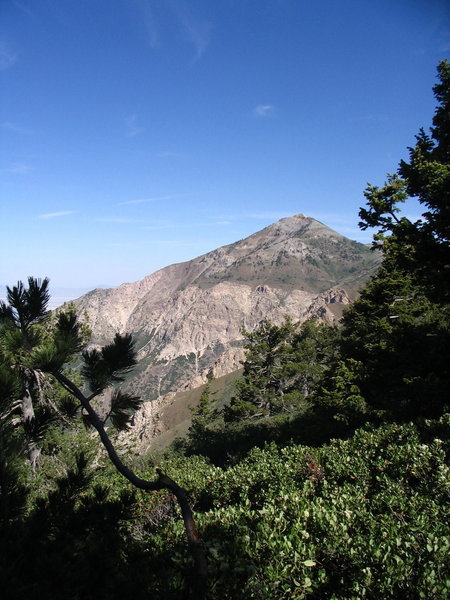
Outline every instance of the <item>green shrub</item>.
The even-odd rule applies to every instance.
[[[178,459],[163,466],[190,489],[209,559],[210,579],[209,599],[224,598],[271,600],[294,598],[331,599],[371,598],[375,599],[420,598],[446,599],[450,593],[450,573],[448,565],[450,546],[450,474],[448,460],[450,420],[446,417],[437,422],[425,423],[420,430],[414,425],[388,425],[372,430],[358,430],[350,440],[335,441],[321,448],[293,445],[281,448],[272,443],[263,449],[254,448],[244,460],[225,470],[210,466],[203,458]],[[153,545],[158,538],[161,550],[169,539],[172,546],[171,568],[165,572],[170,581],[171,569],[185,559],[183,529],[179,519],[162,521],[151,537]],[[424,443],[424,437],[438,428],[443,436]]]

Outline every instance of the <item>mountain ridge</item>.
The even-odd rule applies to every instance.
[[[201,385],[210,369],[217,377],[238,369],[243,358],[242,341],[242,328],[253,330],[264,318],[280,324],[287,315],[300,322],[314,316],[329,322],[339,318],[343,309],[355,296],[357,290],[377,267],[379,258],[364,245],[351,241],[312,218],[299,214],[283,219],[243,239],[219,248],[188,261],[170,265],[153,273],[134,283],[125,283],[115,288],[93,290],[75,301],[78,311],[87,313],[93,334],[92,343],[100,345],[108,342],[116,332],[133,334],[139,362],[127,386],[147,400]]]

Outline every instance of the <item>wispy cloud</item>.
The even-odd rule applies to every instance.
[[[51,219],[70,215],[75,213],[75,211],[56,211],[58,212],[47,213],[41,214],[36,217],[38,219]]]
[[[286,217],[292,216],[292,211],[278,212],[273,212],[269,211],[267,212],[263,212],[251,213],[247,215],[247,218],[253,219],[264,220],[271,220],[276,221]]]
[[[253,110],[253,114],[255,117],[262,118],[267,116],[271,113],[272,113],[274,109],[274,105],[257,105]]]
[[[192,242],[183,240],[170,239],[166,240],[142,240],[138,242],[112,242],[107,244],[108,247],[127,248],[142,248],[151,245],[151,246],[170,247],[194,247],[198,246],[198,242]]]
[[[216,216],[217,221],[210,223],[214,225],[229,225],[249,220],[268,220],[275,221],[291,216],[296,212],[292,210],[287,210],[285,211],[265,211],[249,213],[231,214],[221,214]]]
[[[387,122],[389,121],[389,117],[385,115],[379,114],[365,114],[367,115],[362,115],[348,118],[349,122],[372,122],[376,123]]]
[[[207,19],[202,18],[192,12],[191,3],[181,0],[167,0],[163,3],[156,3],[151,0],[135,0],[139,8],[139,16],[147,32],[147,36],[149,43],[152,48],[156,48],[162,46],[161,33],[164,29],[161,25],[161,21],[165,20],[162,13],[168,10],[172,13],[171,17],[177,21],[179,29],[188,44],[194,48],[195,52],[195,60],[197,60],[203,55],[209,44],[211,39],[212,23]]]
[[[149,43],[152,48],[156,48],[159,44],[159,36],[157,24],[154,13],[149,0],[137,0],[140,8],[140,17],[146,29]]]
[[[32,134],[32,131],[27,129],[8,121],[6,121],[1,123],[0,127],[5,130],[24,135],[28,135]]]
[[[179,227],[180,226],[176,223],[167,221],[160,221],[162,222],[155,223],[151,225],[147,225],[142,229],[155,231],[157,230],[174,229],[178,229]]]
[[[4,41],[0,41],[0,71],[4,71],[11,67],[15,64],[17,60],[17,56]]]
[[[223,221],[196,222],[188,223],[189,222],[178,223],[171,221],[161,222],[154,224],[145,226],[144,229],[149,230],[156,230],[175,229],[179,230],[186,229],[193,229],[203,227],[225,226],[232,225],[231,221],[227,221],[223,220]]]
[[[169,151],[162,151],[156,154],[160,158],[180,158],[184,157],[184,155],[180,153]]]
[[[1,170],[1,172],[6,173],[8,173],[14,175],[25,175],[29,174],[32,170],[30,166],[25,163],[19,162],[15,163],[12,163],[7,167]]]
[[[138,118],[136,114],[132,114],[125,118],[126,132],[126,137],[134,137],[143,132],[144,128],[140,127],[138,123]]]
[[[194,242],[182,240],[178,240],[174,239],[173,240],[167,239],[169,240],[146,240],[146,244],[159,246],[164,247],[194,247],[198,245],[198,242]]]
[[[196,59],[199,59],[204,53],[210,42],[211,36],[212,26],[211,22],[193,15],[186,2],[179,0],[170,0],[170,6],[176,17],[180,25],[182,31],[187,41],[194,46],[196,54]]]
[[[13,4],[20,10],[29,16],[32,16],[33,14],[30,8],[17,0],[13,0]]]
[[[315,211],[313,218],[322,222],[337,224],[341,225],[345,225],[350,222],[355,221],[355,214],[351,213],[322,213]]]
[[[140,204],[156,202],[160,201],[169,200],[180,197],[179,195],[168,195],[166,196],[155,197],[147,198],[143,198],[132,200],[121,202],[117,204],[119,205],[129,205]]]
[[[124,217],[103,217],[99,218],[94,219],[97,222],[112,223],[123,224],[140,223],[144,222],[142,220]]]

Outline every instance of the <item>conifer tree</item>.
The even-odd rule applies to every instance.
[[[376,227],[380,229],[375,236],[375,243],[382,242],[381,247],[388,268],[395,266],[413,277],[417,284],[425,288],[427,297],[438,302],[448,302],[450,298],[450,118],[450,63],[445,59],[438,66],[439,83],[434,86],[433,91],[438,102],[429,135],[422,127],[416,137],[416,144],[409,149],[409,161],[401,160],[396,174],[388,176],[387,181],[383,187],[369,185],[364,193],[368,202],[367,207],[360,210],[361,228]],[[399,218],[400,206],[408,197],[416,198],[425,208],[422,218],[414,222],[404,216]]]
[[[237,392],[224,412],[225,421],[234,421],[245,418],[267,417],[282,413],[290,413],[304,409],[308,406],[309,398],[313,394],[325,371],[332,364],[338,333],[336,328],[319,323],[314,319],[303,323],[300,327],[287,318],[279,327],[267,321],[263,321],[258,329],[253,332],[243,331],[247,341],[243,377],[237,384]]]
[[[30,277],[26,288],[22,282],[11,288],[7,287],[8,304],[0,301],[0,359],[5,378],[7,373],[10,383],[14,382],[17,396],[10,403],[2,418],[10,418],[15,412],[19,413],[28,457],[34,470],[36,468],[40,453],[39,441],[51,417],[42,390],[42,374],[29,360],[32,349],[41,343],[45,333],[45,325],[48,320],[47,304],[49,300],[48,279],[41,280]]]
[[[450,323],[450,62],[442,61],[438,67],[439,82],[433,89],[438,103],[429,135],[422,128],[416,138],[416,145],[409,149],[409,160],[400,162],[397,173],[389,175],[383,187],[369,185],[365,192],[367,207],[360,210],[361,228],[377,227],[373,245],[383,253],[383,262],[377,274],[367,283],[360,297],[345,314],[343,321],[343,365],[349,374],[351,386],[331,387],[327,391],[335,394],[336,408],[345,404],[345,394],[357,398],[361,411],[385,418],[406,419],[439,415],[449,406],[450,354],[448,335]],[[400,205],[409,197],[417,198],[425,209],[420,220],[413,222],[400,214]],[[362,410],[361,397],[365,399],[367,411]]]
[[[176,496],[183,516],[187,537],[195,564],[195,578],[192,597],[203,598],[206,588],[206,562],[200,538],[196,529],[186,491],[157,468],[158,478],[154,481],[144,480],[134,473],[122,460],[117,453],[103,421],[92,406],[92,400],[114,385],[110,409],[107,415],[115,427],[126,428],[132,413],[138,406],[140,400],[114,386],[124,380],[125,376],[136,363],[134,347],[131,336],[116,334],[112,343],[99,349],[83,349],[84,344],[80,325],[74,312],[59,312],[55,325],[50,331],[42,326],[48,318],[47,306],[49,298],[48,289],[48,279],[40,280],[29,277],[27,289],[20,281],[13,289],[8,288],[8,304],[1,302],[0,307],[0,330],[1,336],[0,359],[0,372],[13,378],[10,384],[11,393],[20,390],[18,401],[27,438],[27,450],[33,453],[36,442],[29,432],[36,421],[34,399],[45,402],[45,392],[42,382],[46,379],[58,384],[75,399],[85,412],[90,425],[96,429],[111,461],[119,473],[137,488],[149,491],[168,489]],[[63,370],[74,355],[81,355],[83,386],[78,386]],[[10,411],[3,417],[9,419]]]
[[[209,426],[216,415],[213,405],[213,401],[212,397],[217,393],[211,390],[211,383],[213,379],[213,375],[211,371],[207,374],[207,382],[201,394],[198,405],[192,410],[192,420],[191,425],[188,431],[188,439],[190,444],[195,448],[201,448],[203,444],[207,439],[210,433]]]

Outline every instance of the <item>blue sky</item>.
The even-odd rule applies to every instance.
[[[296,0],[0,0],[0,218],[0,284],[11,284],[30,275],[51,277],[52,288],[88,288],[137,280],[170,263],[183,261],[242,238],[283,217],[300,212],[316,218],[352,239],[370,241],[370,234],[360,232],[356,225],[366,183],[382,184],[386,173],[394,171],[421,126],[429,127],[435,106],[433,95],[437,63],[450,53],[450,9],[440,0],[325,0],[316,3]],[[413,204],[405,209],[418,214]]]

